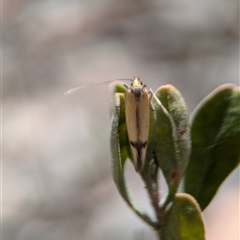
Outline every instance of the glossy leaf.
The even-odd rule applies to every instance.
[[[199,203],[203,211],[206,208],[216,193],[220,185],[233,170],[238,166],[240,157],[240,91],[238,87],[230,84],[226,84],[219,87],[215,90],[200,103],[196,109],[193,115],[191,127],[192,151],[186,173],[184,185],[185,191],[195,197]]]

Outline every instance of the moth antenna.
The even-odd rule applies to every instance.
[[[89,87],[88,85],[84,85],[70,89],[63,94],[65,95],[69,95],[79,90]]]
[[[65,95],[70,95],[80,90],[82,90],[89,87],[97,85],[100,85],[113,82],[116,81],[132,81],[132,79],[115,79],[113,80],[108,81],[97,83],[92,84],[77,86],[79,87],[72,88],[65,92],[64,95],[67,96]]]
[[[121,79],[116,79],[112,81],[133,81],[133,79],[127,78],[121,78],[123,79],[119,78]]]

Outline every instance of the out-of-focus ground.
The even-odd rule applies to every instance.
[[[117,191],[111,176],[111,163],[109,143],[111,93],[107,84],[92,87],[66,97],[63,93],[73,87],[83,84],[91,84],[119,78],[131,78],[136,74],[153,89],[164,84],[173,84],[182,92],[191,114],[197,103],[218,86],[225,83],[239,84],[239,9],[237,0],[200,1],[132,0],[65,1],[61,0],[2,0],[3,61],[2,65],[3,93],[2,125],[3,133],[2,191],[3,195],[2,230],[3,240],[92,240],[96,239],[113,240],[151,240],[156,239],[152,230],[136,217],[123,201]],[[208,240],[239,240],[239,196],[238,169],[221,186],[217,195],[204,213]],[[137,199],[147,210],[151,211],[143,185],[139,183],[132,166],[128,164],[128,177]]]

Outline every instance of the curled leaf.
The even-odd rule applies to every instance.
[[[120,105],[115,106],[112,116],[111,127],[111,151],[112,155],[113,173],[113,178],[119,192],[124,199],[127,203],[137,215],[153,228],[157,228],[158,226],[141,208],[135,201],[132,196],[126,185],[124,177],[124,165],[128,156],[130,159],[129,151],[130,153],[125,120],[125,114],[124,97],[120,95]]]
[[[168,197],[163,204],[162,207],[164,209],[172,199],[177,190],[187,162],[188,160],[190,149],[190,142],[189,131],[188,118],[186,106],[183,99],[181,95],[177,89],[170,85],[165,85],[167,86],[162,86],[157,90],[155,94],[157,98],[153,101],[153,105],[155,113],[155,124],[150,131],[153,131],[155,135],[154,137],[155,145],[154,152],[160,168],[161,168],[164,176],[168,185],[169,189]]]
[[[185,102],[181,94],[174,86],[170,85],[165,85],[161,87],[156,91],[156,95],[164,107],[172,118],[176,128],[176,133],[178,153],[178,161],[180,169],[179,170],[181,176],[183,175],[185,168],[187,164],[191,148],[190,132],[189,123],[189,119]]]

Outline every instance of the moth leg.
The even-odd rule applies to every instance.
[[[123,85],[127,90],[131,90],[131,92],[134,92],[134,90],[132,86],[128,86],[127,84],[123,84]]]
[[[124,93],[115,93],[115,106],[117,107],[121,107],[121,106],[125,104],[123,103],[121,103],[120,98],[122,96],[124,96]]]
[[[151,88],[148,92],[149,98],[149,105],[151,106],[149,106],[152,111],[157,111],[153,108],[152,101],[153,96],[155,96],[155,95],[152,90]]]
[[[127,84],[123,84],[123,85],[126,89],[130,89],[131,87],[130,88]]]

